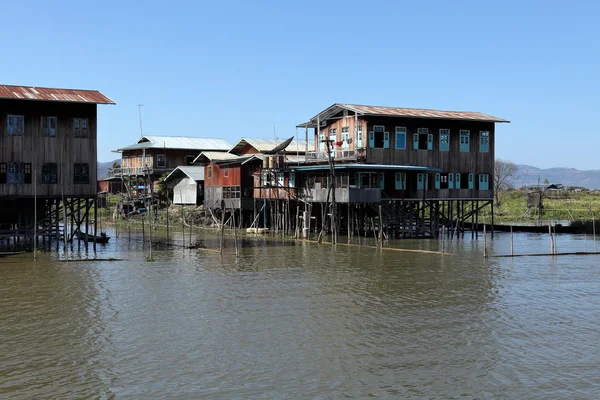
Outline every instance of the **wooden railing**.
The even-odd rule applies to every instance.
[[[341,149],[339,150],[332,150],[331,154],[334,159],[339,160],[357,160],[357,150],[347,150]],[[309,151],[306,156],[306,159],[308,162],[313,161],[328,161],[329,157],[327,151]]]
[[[143,167],[122,167],[109,169],[109,176],[114,177],[132,175],[144,175],[153,173],[153,168],[148,166]]]

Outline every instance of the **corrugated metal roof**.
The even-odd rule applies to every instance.
[[[510,122],[503,119],[478,112],[460,111],[451,111],[424,109],[408,108],[373,106],[345,104],[337,104],[341,107],[365,115],[392,116],[423,118],[450,119],[459,120],[481,121],[492,122]]]
[[[281,139],[277,140],[273,138],[250,138],[242,137],[228,152],[234,152],[238,151],[247,144],[249,144],[257,150],[261,152],[269,152],[284,141],[286,139]],[[295,152],[304,153],[306,150],[306,139],[293,139],[289,146],[286,149],[287,152]],[[314,146],[313,142],[309,140],[309,149]]]
[[[166,183],[178,175],[182,173],[186,175],[190,178],[196,181],[204,181],[204,166],[179,166],[173,170],[164,180]]]
[[[120,152],[130,150],[154,148],[177,149],[201,151],[203,150],[214,151],[226,151],[231,148],[231,144],[222,139],[197,137],[155,136],[143,136],[135,144],[118,149],[115,151]]]
[[[384,164],[380,165],[376,164],[368,164],[354,163],[352,164],[335,164],[335,170],[340,169],[341,170],[346,169],[369,170],[386,170],[409,171],[440,171],[440,168],[435,168],[422,166],[408,165],[392,165]],[[321,164],[319,165],[310,165],[304,166],[294,167],[292,168],[300,171],[321,170],[329,170],[330,166],[327,164]]]
[[[462,111],[452,111],[425,109],[378,106],[347,104],[339,104],[337,103],[324,110],[314,117],[308,122],[297,125],[299,127],[314,127],[318,117],[323,121],[334,116],[343,110],[347,110],[360,115],[371,116],[383,116],[413,118],[422,118],[472,121],[491,122],[510,122],[510,121],[500,118],[478,112]]]
[[[250,156],[241,156],[226,152],[203,151],[194,159],[194,163],[200,162],[200,159],[204,158],[214,162],[215,161],[244,160]]]
[[[0,85],[0,98],[26,100],[67,102],[105,104],[116,104],[115,102],[98,91],[94,90],[67,89],[8,85]]]

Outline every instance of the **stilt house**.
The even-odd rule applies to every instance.
[[[96,201],[97,185],[97,104],[116,104],[99,91],[0,85],[0,227],[2,234],[0,238],[31,243],[34,232],[34,222],[38,223],[40,235],[58,234],[58,210],[62,207],[67,213],[81,215],[81,209],[85,215]],[[77,225],[81,225],[83,217],[75,218]],[[37,208],[37,217],[33,212]]]

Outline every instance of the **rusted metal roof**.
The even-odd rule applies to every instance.
[[[0,98],[8,99],[65,102],[103,104],[116,104],[115,102],[98,91],[94,90],[66,89],[38,87],[5,85],[0,85]]]
[[[298,125],[298,127],[314,127],[318,117],[323,121],[334,116],[342,111],[347,110],[362,116],[382,116],[412,118],[458,120],[488,122],[511,122],[504,119],[478,112],[464,111],[452,111],[425,109],[378,106],[347,104],[340,104],[336,103],[314,117],[308,122]]]
[[[228,152],[234,153],[240,151],[247,143],[260,152],[270,152],[279,145],[283,143],[284,140],[277,140],[273,138],[256,138],[242,137]],[[304,153],[307,141],[303,139],[293,139],[286,149],[287,152],[300,153]],[[314,145],[312,141],[309,141],[309,148],[312,148]]]

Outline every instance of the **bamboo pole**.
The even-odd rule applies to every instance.
[[[382,210],[382,206],[383,205],[379,204],[379,229],[378,236],[379,234],[380,247],[383,248],[383,225]]]
[[[592,219],[593,223],[593,238],[594,252],[596,252],[596,237],[595,220],[595,215]]]
[[[511,252],[511,256],[514,256],[514,246],[513,231],[513,227],[511,224],[510,231],[510,240]]]
[[[550,222],[548,224],[549,237],[550,241],[550,253],[553,254],[554,254],[554,249],[552,235],[552,230]]]
[[[484,224],[483,232],[484,240],[484,248],[483,250],[484,258],[486,258],[488,257],[487,250],[487,240],[486,229],[486,225]]]
[[[232,208],[233,220],[234,239],[235,251],[236,255],[236,259],[240,258],[239,257],[238,243],[237,232],[237,226],[236,222],[235,209]],[[241,214],[241,209],[240,212]]]

